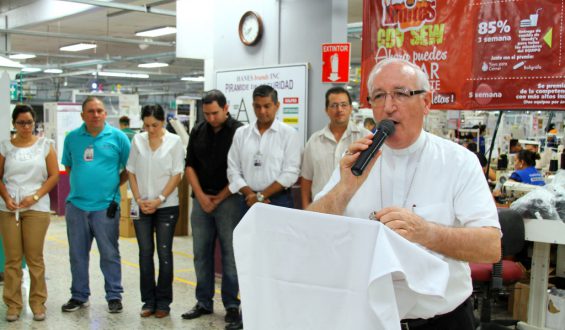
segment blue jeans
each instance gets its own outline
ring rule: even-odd
[[[121,284],[121,266],[118,242],[119,234],[119,220],[120,212],[118,208],[114,218],[107,218],[106,210],[94,211],[83,211],[69,202],[66,205],[66,219],[72,280],[71,290],[72,298],[82,302],[87,301],[90,295],[89,280],[89,255],[94,237],[100,254],[100,267],[105,280],[106,301],[120,299],[123,288]]]
[[[193,234],[193,246],[195,270],[197,279],[196,296],[199,305],[209,311],[213,311],[214,281],[214,253],[216,236],[220,240],[223,275],[221,292],[224,308],[238,307],[240,303],[238,296],[239,289],[233,247],[233,231],[240,219],[239,195],[232,195],[226,199],[211,213],[204,212],[196,198],[193,198],[193,207],[191,215],[191,223]]]
[[[144,304],[143,309],[170,311],[169,305],[172,303],[173,295],[172,287],[173,277],[173,260],[172,247],[175,228],[179,214],[179,206],[173,206],[158,209],[154,214],[145,214],[140,211],[139,219],[133,221],[139,248],[140,280],[140,285],[141,299]],[[155,233],[156,244],[159,261],[159,272],[157,285],[155,281],[155,269],[153,256],[155,248],[154,233]]]
[[[289,189],[277,194],[273,197],[269,197],[270,205],[272,205],[290,208],[294,208],[294,203],[290,189]],[[241,217],[243,217],[249,209],[247,205],[243,196],[240,196],[241,213]]]

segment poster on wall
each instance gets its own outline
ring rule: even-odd
[[[421,67],[428,76],[433,92],[433,109],[482,109],[486,110],[505,109],[565,109],[565,53],[563,21],[565,17],[563,0],[469,1],[443,0],[364,0],[362,55],[362,81],[361,100],[366,104],[366,81],[371,69],[377,61],[391,57],[404,58]]]
[[[295,128],[299,134],[303,146],[306,142],[307,116],[307,108],[308,64],[282,65],[278,66],[220,71],[216,71],[216,88],[224,93],[229,105],[229,110],[232,117],[244,123],[254,123],[256,119],[252,105],[253,101],[252,96],[253,90],[260,85],[269,85],[277,90],[280,107],[277,113],[277,119]]]
[[[55,148],[57,152],[58,163],[61,164],[64,142],[65,138],[69,132],[79,127],[84,123],[81,116],[82,108],[80,103],[63,103],[49,102],[44,104],[44,122],[45,136],[55,141]],[[65,168],[61,165],[59,165],[61,169]]]
[[[349,83],[349,77],[351,50],[351,43],[327,43],[322,45],[322,83]]]

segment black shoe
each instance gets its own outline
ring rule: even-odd
[[[239,321],[241,321],[241,317],[239,312],[239,308],[233,307],[226,309],[225,322],[228,323],[233,323]]]
[[[72,312],[76,311],[81,308],[87,307],[89,306],[89,302],[88,301],[82,302],[75,299],[71,298],[67,303],[62,306],[62,311],[65,312]]]
[[[225,330],[238,330],[243,329],[243,324],[241,320],[239,321],[227,324],[225,327]]]
[[[113,300],[108,301],[108,307],[109,313],[121,313],[123,310],[123,306],[121,300],[117,299],[113,299]]]
[[[194,319],[206,314],[210,314],[213,312],[203,308],[198,304],[196,304],[191,310],[181,315],[183,316],[180,316],[184,319]]]

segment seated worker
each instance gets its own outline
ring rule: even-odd
[[[549,124],[546,130],[547,133],[550,134],[557,134],[558,132],[556,128],[554,123],[550,123],[552,124]]]
[[[135,133],[130,127],[130,118],[127,116],[123,116],[119,118],[119,127],[122,132],[124,132],[130,141],[131,142]]]
[[[487,173],[487,164],[488,162],[486,156],[479,152],[476,152],[477,148],[477,146],[475,142],[470,142],[472,143],[467,144],[467,149],[468,149],[475,154],[478,158],[482,168],[483,168],[483,173]],[[491,181],[496,181],[496,174],[492,169],[488,169],[488,180]]]
[[[512,139],[511,138],[509,147],[510,147],[509,153],[512,154],[518,153],[518,152],[522,150],[522,148],[521,144],[520,144],[518,139]]]
[[[484,155],[486,151],[485,139],[483,135],[486,128],[486,125],[475,125],[471,128],[475,129],[479,129],[479,132],[478,137],[476,133],[471,133],[473,137],[472,139],[474,143],[479,143],[479,152]],[[476,149],[475,149],[471,151],[476,151]]]
[[[540,158],[539,154],[533,152],[528,150],[521,150],[516,156],[515,163],[515,167],[516,171],[513,172],[508,180],[511,180],[528,184],[544,186],[545,182],[543,176],[539,173],[535,167],[535,161]]]
[[[364,126],[365,128],[373,133],[375,133],[376,129],[376,123],[374,119],[372,118],[368,117],[364,119]]]

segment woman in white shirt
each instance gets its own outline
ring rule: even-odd
[[[12,122],[17,132],[11,140],[5,140],[0,143],[0,205],[0,227],[6,259],[3,298],[7,307],[6,320],[10,322],[18,320],[23,307],[22,296],[22,259],[24,255],[29,268],[30,280],[29,304],[34,316],[34,320],[41,321],[45,319],[45,304],[47,297],[43,251],[44,240],[50,221],[50,202],[48,193],[57,184],[59,172],[56,153],[53,147],[53,140],[35,137],[34,132],[36,115],[31,105],[16,105],[12,115]]]
[[[156,318],[168,317],[172,300],[173,260],[172,247],[174,233],[179,211],[179,204],[177,187],[184,169],[184,148],[180,138],[164,129],[165,113],[160,105],[147,105],[142,108],[141,115],[143,122],[144,132],[134,136],[127,165],[130,184],[133,196],[140,208],[140,215],[138,220],[133,220],[139,248],[140,278],[140,288],[143,305],[140,313],[141,317],[148,317],[154,314]],[[155,270],[153,258],[156,245],[159,259],[159,274],[157,284],[155,282]],[[157,237],[154,243],[154,231]]]

